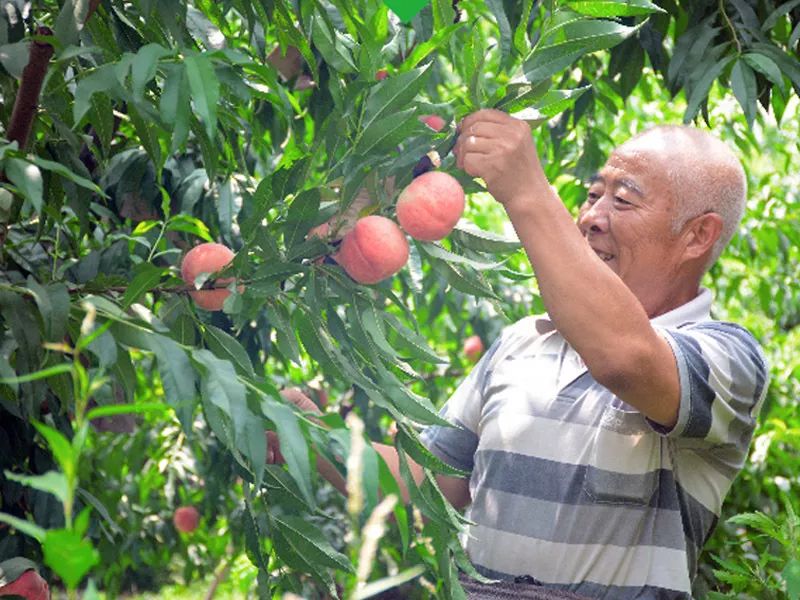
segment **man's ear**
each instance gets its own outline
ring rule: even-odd
[[[703,257],[709,252],[721,235],[723,226],[722,217],[718,214],[714,212],[708,212],[692,219],[687,223],[685,231],[686,241],[686,246],[685,255],[687,259],[695,259]]]

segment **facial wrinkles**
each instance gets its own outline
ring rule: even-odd
[[[667,195],[670,189],[665,180],[666,175],[653,152],[647,149],[623,146],[613,153],[590,188],[590,192],[599,196],[582,208],[578,223],[582,232],[591,246],[597,251],[613,255],[613,259],[605,262],[623,278],[635,267],[643,252],[654,253],[653,243],[669,243],[673,239],[668,226],[670,221],[669,210],[671,203]],[[615,195],[630,203],[617,205]],[[666,263],[658,266],[669,269]],[[589,211],[597,211],[596,214],[588,215]]]

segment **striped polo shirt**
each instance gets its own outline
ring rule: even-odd
[[[698,555],[717,522],[724,497],[744,461],[767,386],[767,364],[757,341],[741,326],[710,319],[711,293],[704,288],[694,300],[650,321],[671,346],[677,363],[681,394],[678,422],[670,431],[650,421],[593,379],[581,359],[546,317],[528,317],[507,328],[443,407],[442,415],[457,427],[429,426],[421,437],[430,450],[448,463],[470,473],[471,505],[466,516],[472,521],[462,540],[473,563],[482,574],[502,580],[528,574],[549,587],[609,600],[690,598]]]

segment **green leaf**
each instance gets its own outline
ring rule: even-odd
[[[26,38],[14,43],[0,45],[0,63],[10,75],[17,79],[21,79],[22,74],[29,61],[30,55],[30,47],[31,41]]]
[[[530,20],[530,16],[533,5],[533,0],[523,0],[522,12],[516,28],[514,32],[513,40],[515,48],[519,54],[524,56],[528,53],[530,44],[528,37],[528,28]]]
[[[418,246],[426,256],[435,258],[449,263],[462,264],[467,265],[477,270],[495,270],[502,265],[505,261],[493,262],[490,263],[465,257],[454,253],[437,244],[428,242],[420,242],[416,242]]]
[[[187,353],[173,340],[165,336],[146,329],[129,324],[118,323],[112,327],[113,333],[118,342],[127,346],[152,351],[156,356],[166,401],[176,412],[178,418],[185,429],[190,431],[194,408],[196,401],[196,391],[195,387],[196,377]]]
[[[780,69],[774,61],[769,57],[759,53],[747,53],[742,55],[742,59],[751,67],[761,73],[782,90],[785,90],[785,82]]]
[[[297,554],[304,557],[313,564],[350,573],[354,572],[353,566],[346,556],[336,551],[323,536],[320,529],[300,517],[288,516],[280,516],[273,515],[272,519],[280,532],[289,543]]]
[[[365,391],[371,400],[380,406],[393,407],[396,419],[400,420],[404,417],[421,425],[440,425],[449,426],[448,422],[441,417],[428,399],[417,394],[412,391],[381,365],[373,365],[377,373],[378,387],[365,387]]]
[[[786,583],[786,589],[789,600],[798,600],[800,597],[800,559],[794,558],[789,560],[781,573],[781,576]]]
[[[261,403],[262,413],[275,424],[282,452],[290,474],[296,483],[306,502],[309,506],[315,506],[311,483],[311,462],[308,448],[297,418],[293,410],[288,406],[275,401],[266,396],[262,396]]]
[[[5,475],[8,479],[47,493],[54,494],[63,504],[68,496],[68,483],[66,478],[63,473],[57,472],[51,470],[42,475],[22,475],[13,473],[9,471],[5,471]]]
[[[373,124],[389,115],[393,115],[403,110],[414,98],[424,85],[429,74],[429,65],[420,68],[411,70],[383,80],[371,89],[364,107],[363,131],[368,131]]]
[[[64,529],[47,530],[42,546],[44,561],[64,582],[68,588],[74,589],[93,566],[97,565],[100,561],[100,557],[89,540],[82,539],[76,532]]]
[[[192,353],[193,358],[204,367],[204,373],[201,379],[201,390],[203,401],[216,407],[233,424],[232,441],[235,447],[249,462],[249,467],[253,473],[257,486],[261,485],[267,450],[264,429],[259,418],[250,409],[247,402],[246,388],[239,380],[231,362],[218,358],[207,349],[195,349]]]
[[[409,108],[403,111],[385,117],[371,123],[368,129],[364,130],[353,150],[354,154],[361,155],[391,151],[402,142],[422,130],[421,124],[417,116],[417,109]]]
[[[217,108],[220,98],[220,84],[210,60],[206,54],[194,54],[186,57],[184,63],[193,105],[196,113],[205,127],[206,134],[210,140],[214,140],[217,126]]]
[[[277,346],[284,358],[297,364],[301,363],[300,352],[300,348],[288,309],[283,304],[276,304],[275,306],[269,305],[265,306],[265,312],[269,321],[275,332],[276,336]]]
[[[74,473],[76,468],[73,448],[69,441],[60,431],[42,423],[34,422],[33,425],[45,439],[54,457],[58,463],[61,470],[67,477],[71,477]]]
[[[126,290],[122,300],[122,306],[126,309],[139,300],[140,297],[158,285],[165,273],[167,273],[167,269],[155,265],[151,263],[142,263],[136,267],[136,274]]]
[[[774,538],[780,537],[780,528],[777,522],[765,514],[760,512],[753,512],[751,513],[741,513],[729,518],[726,522],[734,524],[753,528]]]
[[[464,293],[479,297],[499,299],[491,287],[479,274],[457,266],[452,263],[432,258],[430,262],[435,270],[439,272],[452,287]]]
[[[757,97],[757,86],[755,74],[748,64],[745,60],[740,59],[735,62],[731,72],[731,85],[733,92],[744,112],[748,124],[751,128],[756,115],[757,107],[756,103]]]
[[[398,335],[403,347],[409,349],[412,353],[414,357],[427,362],[438,363],[448,363],[447,359],[438,355],[430,347],[427,340],[422,336],[409,328],[404,324],[394,315],[387,312],[383,312],[382,317],[386,322]]]
[[[464,70],[463,77],[467,80],[469,93],[470,108],[477,110],[484,106],[484,100],[485,78],[483,72],[487,54],[486,41],[477,21],[468,36],[463,48],[463,66]]]
[[[294,506],[302,510],[309,512],[314,512],[314,506],[307,503],[306,499],[289,472],[280,466],[268,464],[265,469],[264,486],[268,488],[268,492],[273,496],[272,503],[279,504],[286,506]]]
[[[371,582],[357,589],[352,597],[355,600],[363,600],[372,597],[385,591],[399,586],[413,580],[424,573],[426,569],[425,565],[420,564],[400,572],[394,575],[388,576]]]
[[[66,0],[63,4],[54,25],[53,33],[63,47],[70,46],[77,46],[80,42],[80,32],[83,28],[90,4],[90,0]]]
[[[611,48],[636,32],[642,25],[629,27],[613,21],[598,20],[574,19],[561,26],[548,42],[536,47],[526,59],[523,65],[524,76],[531,82],[536,83],[546,79],[568,67],[576,60],[585,54]]]
[[[421,43],[416,44],[411,52],[399,68],[400,72],[409,70],[415,67],[430,54],[445,45],[458,30],[466,25],[463,23],[451,23],[445,27],[436,30],[430,38]]]
[[[17,158],[10,157],[5,160],[5,172],[8,178],[17,189],[22,197],[31,203],[36,213],[41,213],[43,204],[43,181],[41,173],[37,166],[28,161]]]
[[[44,326],[44,338],[51,342],[62,342],[66,332],[70,306],[69,292],[63,283],[51,283],[45,287],[38,283],[33,277],[29,276],[26,282],[28,289],[32,292],[42,318]]]
[[[457,477],[469,477],[469,473],[451,466],[435,455],[421,442],[418,435],[414,429],[401,424],[396,438],[396,442],[402,450],[412,458],[415,462],[421,466],[431,469],[435,472]]]
[[[295,329],[305,349],[312,358],[319,364],[322,369],[332,377],[341,378],[342,374],[339,368],[333,360],[328,351],[326,340],[327,335],[320,324],[315,322],[304,310],[296,310],[292,318],[293,318]]]
[[[73,183],[105,198],[107,196],[99,186],[92,181],[77,174],[64,165],[60,163],[44,159],[35,155],[29,155],[28,160],[42,169],[54,172],[64,178]]]
[[[168,410],[163,403],[151,402],[149,403],[125,404],[118,404],[95,407],[88,411],[87,416],[88,420],[124,414],[153,414],[161,416],[165,415]]]
[[[508,56],[512,49],[512,33],[510,24],[505,11],[504,1],[500,0],[486,0],[487,7],[494,16],[500,33],[500,44],[501,56],[503,59]]]
[[[214,240],[207,225],[201,220],[186,214],[179,214],[174,216],[167,222],[166,231],[179,231],[192,234],[208,242],[213,242]]]
[[[177,150],[187,139],[190,129],[190,120],[191,106],[187,74],[185,65],[168,65],[166,69],[167,75],[163,85],[159,106],[160,116],[165,127],[172,129],[171,152]],[[191,206],[183,206],[184,210],[188,210]]]
[[[505,254],[519,250],[522,246],[518,240],[510,239],[494,233],[480,229],[476,226],[463,222],[458,224],[450,235],[451,239],[459,244],[471,250],[494,254]]]
[[[571,9],[581,14],[593,17],[622,17],[644,15],[657,12],[666,13],[666,11],[657,5],[647,0],[567,0],[566,4]]]
[[[708,95],[712,85],[716,79],[720,76],[726,67],[735,58],[732,56],[726,56],[717,62],[712,67],[707,69],[703,68],[703,74],[692,89],[687,102],[687,107],[684,116],[684,122],[687,123],[693,119],[699,110],[702,103],[707,100]]]
[[[215,355],[224,360],[229,360],[242,375],[255,379],[255,373],[249,356],[238,340],[222,330],[212,325],[206,324],[202,331],[204,339],[208,347]]]
[[[40,542],[45,539],[46,532],[48,531],[43,528],[30,521],[24,520],[16,517],[9,514],[0,512],[0,522],[5,523],[18,531],[35,539]]]
[[[316,218],[319,212],[321,197],[319,189],[315,188],[300,193],[293,199],[288,212],[283,230],[284,234],[284,241],[286,248],[290,248],[302,242],[305,234],[312,225]]]
[[[91,98],[95,93],[102,92],[115,91],[120,88],[120,84],[117,78],[116,68],[117,64],[114,63],[102,65],[81,79],[78,83],[74,93],[73,118],[75,125],[79,124],[83,117],[91,108]]]
[[[544,95],[550,87],[550,80],[544,80],[535,85],[527,81],[518,81],[514,80],[508,85],[503,96],[499,96],[503,89],[499,88],[494,107],[505,112],[514,112],[530,105]]]
[[[321,14],[316,14],[313,19],[312,24],[312,42],[317,48],[327,64],[340,73],[355,73],[357,69],[350,51],[339,37],[338,33]]]
[[[146,45],[139,49],[133,61],[131,68],[131,75],[134,98],[139,100],[143,99],[145,86],[155,77],[157,71],[159,59],[171,54],[171,51],[156,43],[152,43]]]

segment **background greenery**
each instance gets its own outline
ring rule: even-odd
[[[378,458],[368,451],[348,475],[363,490],[363,504],[346,504],[311,469],[316,452],[345,457],[361,437],[392,442],[391,425],[400,425],[395,444],[434,472],[443,467],[415,441],[418,427],[429,422],[470,365],[460,351],[464,338],[477,333],[488,346],[505,324],[542,308],[529,268],[500,209],[476,183],[457,173],[470,195],[463,224],[442,244],[414,243],[408,268],[377,286],[356,286],[336,265],[313,260],[336,249],[331,240],[305,239],[307,230],[346,210],[362,188],[373,201],[363,211],[393,216],[395,194],[382,183],[394,176],[396,190],[411,180],[411,167],[433,147],[446,154],[456,120],[477,107],[496,106],[530,120],[548,175],[572,211],[584,200],[584,183],[616,144],[653,123],[695,121],[736,146],[747,169],[751,193],[743,229],[706,280],[717,296],[715,316],[740,322],[760,338],[770,359],[773,380],[747,467],[733,486],[719,527],[702,558],[696,597],[800,598],[800,563],[797,555],[798,391],[798,175],[799,3],[768,2],[449,1],[436,0],[409,24],[399,23],[379,1],[272,0],[207,2],[6,0],[0,21],[0,118],[9,142],[2,145],[0,324],[0,560],[23,555],[39,562],[47,579],[74,598],[148,590],[163,597],[170,589],[196,598],[218,582],[220,596],[278,597],[290,590],[310,598],[336,594],[354,598],[406,583],[400,597],[461,597],[454,565],[469,568],[454,538],[460,524],[429,476],[407,507],[397,506],[372,555],[366,523],[382,494],[396,492]],[[232,294],[221,313],[196,310],[177,276],[181,255],[198,241],[221,241],[238,252],[232,270],[246,288]],[[320,428],[282,402],[277,389],[298,383],[325,391],[328,429]],[[38,74],[22,70],[42,44],[54,48],[38,70],[43,89],[30,135],[20,135],[14,105]],[[180,505],[195,505],[203,515],[197,532],[182,535],[172,526],[172,513]],[[288,465],[265,466],[264,429],[278,432]],[[437,134],[418,121],[424,114],[441,114],[449,125]],[[296,63],[277,55],[296,48]]]

